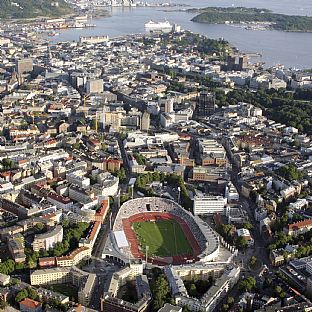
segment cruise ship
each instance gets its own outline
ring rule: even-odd
[[[150,22],[145,23],[145,29],[148,31],[170,31],[174,28],[173,27],[168,21],[162,22],[155,22],[151,20],[152,21],[148,21]]]

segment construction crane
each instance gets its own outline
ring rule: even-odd
[[[95,130],[97,134],[98,132],[98,111],[96,111],[96,115],[95,126]]]

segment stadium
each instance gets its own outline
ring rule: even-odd
[[[203,220],[187,211],[174,201],[168,199],[157,197],[145,197],[130,200],[124,203],[120,208],[110,231],[103,253],[103,258],[113,260],[125,264],[135,259],[141,259],[155,265],[160,265],[193,263],[199,261],[203,263],[213,261],[218,257],[220,248],[219,238],[215,233]]]

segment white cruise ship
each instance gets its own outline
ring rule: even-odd
[[[160,22],[155,22],[151,20],[152,21],[148,21],[150,22],[145,23],[145,29],[148,31],[170,31],[174,28],[173,27],[168,21]]]

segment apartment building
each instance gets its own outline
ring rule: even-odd
[[[63,228],[61,225],[57,225],[55,228],[45,233],[36,235],[32,244],[33,250],[36,251],[44,250],[46,251],[54,247],[56,243],[61,242],[62,242],[63,238]]]

